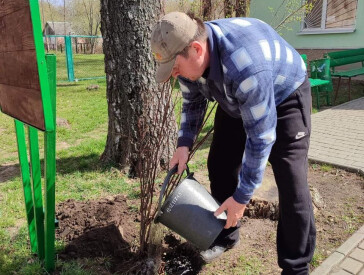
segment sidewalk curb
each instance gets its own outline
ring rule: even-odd
[[[330,274],[329,272],[336,266],[346,257],[347,257],[352,250],[359,245],[359,244],[363,239],[364,241],[364,225],[357,231],[338,248],[325,260],[310,274],[313,275],[323,275]]]

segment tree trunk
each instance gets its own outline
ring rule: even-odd
[[[202,0],[202,11],[203,21],[208,21],[212,19],[212,1],[210,0]]]
[[[149,144],[159,144],[161,140],[159,128],[161,128],[159,121],[160,116],[155,114],[157,109],[159,113],[168,103],[166,98],[160,98],[161,89],[166,89],[166,85],[157,85],[154,78],[156,64],[152,56],[150,44],[151,30],[161,12],[161,5],[160,1],[145,0],[141,1],[131,0],[101,0],[101,30],[103,38],[103,48],[105,56],[105,69],[107,77],[107,89],[108,111],[109,120],[107,141],[105,149],[101,157],[102,162],[117,165],[131,176],[140,176],[143,171],[138,171],[142,158],[140,144],[146,139],[150,139]],[[162,150],[158,156],[160,164],[167,164],[171,154],[174,150],[177,134],[177,128],[174,117],[163,127],[167,129],[168,137],[163,139]],[[170,95],[170,87],[167,83],[168,93]]]
[[[224,0],[224,14],[225,18],[231,18],[233,15],[234,5],[232,4],[232,0]]]
[[[249,10],[250,0],[236,0],[236,17],[248,17],[249,15]]]

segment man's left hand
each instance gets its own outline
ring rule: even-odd
[[[246,209],[246,204],[241,204],[235,201],[233,197],[231,196],[216,210],[214,214],[216,217],[218,216],[225,211],[227,211],[227,219],[226,224],[224,228],[226,229],[237,226],[238,221],[241,219],[244,213],[245,207]]]

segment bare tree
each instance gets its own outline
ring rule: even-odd
[[[101,22],[101,18],[99,10],[100,5],[99,0],[87,0],[89,1],[82,0],[82,2],[86,16],[88,24],[88,35],[92,36],[96,36],[98,34]],[[95,53],[95,45],[96,39],[94,38],[90,38],[91,49],[90,53],[93,54]]]
[[[311,1],[305,0],[304,1],[298,0],[282,0],[279,6],[275,9],[270,8],[272,15],[271,22],[267,22],[278,32],[281,33],[283,29],[291,30],[290,25],[291,22],[301,22],[304,16],[310,13],[313,9],[315,5],[319,0],[309,0]]]

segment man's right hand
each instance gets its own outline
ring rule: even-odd
[[[171,158],[170,163],[169,165],[171,170],[175,165],[179,164],[178,165],[178,174],[182,174],[185,169],[187,168],[186,164],[188,160],[189,154],[189,148],[187,147],[181,146],[183,147],[178,147],[173,155],[172,160]]]

